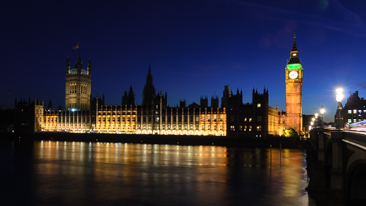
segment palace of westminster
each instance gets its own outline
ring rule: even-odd
[[[218,97],[212,97],[210,107],[207,97],[200,99],[200,104],[193,103],[187,106],[185,101],[180,101],[179,106],[171,107],[167,105],[167,93],[155,92],[150,64],[146,79],[146,83],[143,90],[143,99],[141,105],[135,104],[134,93],[131,86],[129,93],[125,92],[120,105],[105,105],[104,97],[91,98],[91,77],[92,69],[90,59],[86,69],[82,66],[80,55],[74,68],[71,68],[69,58],[66,65],[65,100],[65,110],[51,110],[45,109],[44,101],[35,100],[33,102],[21,100],[15,102],[16,118],[15,130],[34,132],[76,132],[83,133],[87,132],[123,134],[148,134],[171,135],[203,135],[249,137],[265,137],[269,135],[282,135],[286,129],[292,128],[299,134],[303,134],[302,93],[303,69],[298,54],[296,43],[295,37],[285,70],[286,88],[286,112],[280,111],[276,108],[269,107],[268,90],[264,89],[262,93],[253,89],[252,96],[252,103],[243,104],[242,92],[238,90],[234,92],[230,91],[229,86],[224,87],[220,106]]]

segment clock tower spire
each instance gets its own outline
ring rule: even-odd
[[[303,132],[302,115],[302,90],[303,74],[303,70],[298,54],[298,50],[296,44],[296,36],[295,34],[293,45],[290,54],[290,58],[287,63],[285,70],[286,92],[286,129],[294,129],[300,136]]]

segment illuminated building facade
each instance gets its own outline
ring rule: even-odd
[[[118,105],[113,106],[97,105],[97,109],[96,122],[94,129],[96,132],[103,133],[121,133],[132,134],[136,132],[136,127],[137,109],[136,105]]]
[[[84,132],[92,129],[91,118],[91,111],[73,111],[65,110],[51,111],[45,110],[44,113],[41,131],[48,131],[71,132],[75,132],[82,133]]]
[[[286,93],[286,129],[294,129],[300,136],[303,132],[302,109],[302,94],[303,72],[303,68],[300,61],[298,54],[298,50],[296,44],[296,38],[294,38],[293,46],[290,53],[290,58],[285,69]]]
[[[113,133],[142,134],[177,135],[203,135],[230,136],[248,138],[261,138],[270,135],[281,136],[285,129],[292,128],[301,135],[303,130],[302,111],[302,93],[303,69],[299,59],[295,38],[290,54],[290,59],[287,63],[285,71],[286,85],[286,113],[270,107],[269,106],[268,90],[264,89],[262,93],[253,89],[252,96],[252,103],[243,104],[242,91],[231,92],[229,86],[225,86],[220,107],[218,97],[212,97],[210,107],[207,97],[201,98],[200,105],[195,103],[186,106],[185,101],[181,101],[179,106],[167,106],[167,93],[156,92],[153,82],[150,63],[144,88],[142,93],[143,97],[141,105],[136,105],[132,86],[129,92],[125,91],[120,105],[106,105],[104,99],[98,97],[91,99],[91,66],[90,59],[86,70],[82,66],[80,55],[74,68],[70,69],[70,62],[67,58],[65,85],[65,109],[54,110],[44,109],[44,102],[35,101],[34,105],[28,104],[33,114],[31,122],[26,123],[24,115],[19,112],[26,107],[24,101],[16,104],[18,119],[25,124],[32,124],[33,131],[86,132]]]
[[[92,120],[91,97],[91,63],[89,59],[87,69],[82,67],[82,62],[79,53],[79,58],[75,65],[71,70],[69,58],[67,59],[66,66],[65,91],[65,110],[54,110],[49,108],[45,111],[43,107],[44,112],[42,119],[41,128],[35,128],[35,131],[48,131],[71,132],[78,132],[82,133],[86,131],[91,130],[96,126],[92,124]]]
[[[34,127],[34,131],[73,132],[89,132],[123,134],[149,134],[172,135],[205,135],[226,136],[226,115],[225,108],[218,108],[218,98],[211,98],[211,107],[208,107],[208,103],[207,98],[201,100],[201,106],[194,103],[187,107],[184,100],[181,102],[179,107],[169,107],[167,104],[167,93],[163,94],[162,92],[155,94],[150,65],[143,93],[143,101],[141,105],[134,104],[134,93],[131,86],[129,93],[125,92],[120,105],[105,105],[104,94],[102,100],[97,96],[87,104],[83,104],[84,100],[76,103],[72,103],[78,95],[83,96],[79,90],[69,95],[75,81],[75,75],[89,75],[90,61],[87,70],[82,70],[80,57],[78,62],[75,66],[76,70],[70,70],[72,74],[66,73],[66,82],[65,97],[65,110],[55,110],[44,109],[44,103],[40,104],[33,110],[38,123]],[[81,85],[86,82],[77,82],[76,85]],[[69,59],[66,64],[69,65]],[[89,100],[91,95],[88,95]],[[91,108],[88,111],[87,107]]]
[[[65,94],[65,110],[79,111],[83,110],[90,111],[91,89],[91,64],[90,59],[88,63],[87,69],[83,69],[82,65],[80,54],[78,60],[74,68],[70,69],[70,62],[67,58],[66,69]]]
[[[186,107],[185,102],[181,102],[180,106],[174,107],[166,106],[165,99],[161,92],[154,99],[159,101],[154,101],[154,105],[150,106],[143,105],[138,108],[137,130],[136,131],[137,134],[148,134],[171,135],[203,135],[226,136],[226,117],[225,108],[222,109],[217,107],[208,107],[204,104],[198,105],[194,103]]]
[[[269,107],[268,110],[268,134],[271,135],[278,136],[282,136],[284,133],[285,128],[286,130],[286,113],[281,110],[279,112],[278,107],[277,105],[276,108],[276,109]]]
[[[185,101],[181,101],[179,107],[169,107],[167,104],[167,93],[163,94],[161,91],[155,95],[155,89],[153,84],[153,80],[151,72],[151,67],[149,64],[149,69],[143,93],[143,100],[141,105],[137,107],[136,134],[148,134],[171,135],[203,135],[226,136],[226,115],[225,108],[218,108],[218,99],[212,99],[210,108],[207,104],[207,99],[201,99],[201,106],[194,103],[187,107]]]
[[[123,134],[148,134],[171,135],[202,135],[223,136],[248,137],[252,138],[259,137],[264,137],[269,134],[274,135],[281,135],[279,127],[284,127],[285,114],[268,107],[268,90],[264,89],[262,94],[253,89],[252,97],[253,103],[242,104],[242,93],[237,90],[236,94],[229,90],[229,86],[225,86],[222,99],[221,107],[219,107],[219,101],[218,97],[211,97],[211,106],[208,106],[208,97],[200,98],[200,105],[193,103],[187,106],[185,101],[181,101],[179,106],[171,107],[167,105],[167,93],[163,94],[161,91],[155,94],[155,90],[152,80],[150,65],[143,92],[144,100],[141,105],[135,105],[134,93],[131,86],[129,93],[125,92],[120,105],[106,105],[104,98],[99,98],[98,95],[90,102],[90,110],[85,110],[72,107],[73,109],[68,108],[64,110],[56,110],[45,109],[44,102],[37,102],[32,110],[35,114],[34,131],[74,132],[81,133],[89,132]]]

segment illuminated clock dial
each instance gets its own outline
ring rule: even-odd
[[[293,56],[296,56],[296,53],[293,53]]]
[[[294,79],[298,77],[298,72],[296,71],[292,71],[289,73],[289,77],[292,79]]]

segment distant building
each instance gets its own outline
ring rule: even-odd
[[[243,104],[242,99],[242,91],[237,90],[236,94],[229,90],[229,86],[225,86],[223,93],[224,102],[222,106],[226,105],[227,111],[227,133],[229,136],[246,137],[250,137],[254,138],[259,137],[266,137],[268,134],[268,90],[264,89],[262,94],[258,93],[258,91],[253,89],[252,98],[252,104]]]
[[[362,121],[366,120],[366,101],[364,98],[360,98],[358,94],[358,91],[356,91],[348,97],[346,102],[341,111],[341,115],[343,119],[343,125],[349,124],[355,122]],[[336,122],[337,116],[337,110],[334,117],[335,121],[333,122]]]
[[[18,132],[21,131],[24,133],[32,133],[36,131],[40,131],[41,130],[43,126],[44,108],[44,100],[40,101],[36,99],[35,100],[31,102],[30,99],[26,102],[23,98],[19,102],[15,99],[15,119],[14,130]]]

